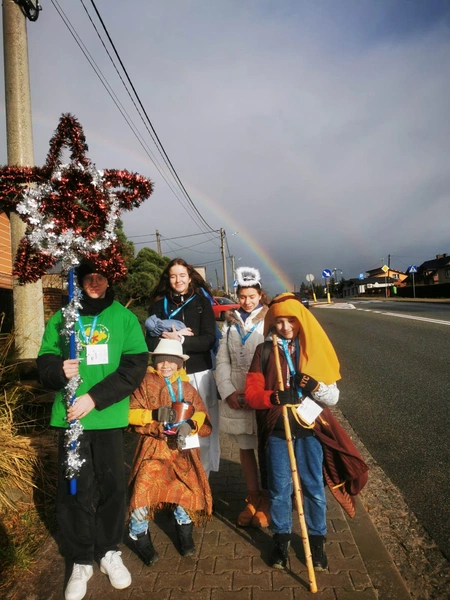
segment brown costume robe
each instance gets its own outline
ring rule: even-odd
[[[198,525],[211,518],[212,510],[212,497],[208,480],[200,460],[200,453],[198,448],[186,450],[178,450],[175,437],[167,438],[163,432],[163,424],[157,421],[152,421],[146,412],[164,406],[171,406],[172,402],[169,390],[163,378],[150,366],[141,385],[131,397],[130,408],[130,424],[134,424],[133,429],[141,435],[136,451],[130,475],[131,498],[129,508],[130,512],[139,507],[147,507],[150,521],[154,518],[155,512],[167,507],[174,508],[178,504],[188,513],[194,524]],[[190,383],[185,372],[181,368],[172,378],[173,391],[178,399],[178,375],[181,375],[182,399],[193,404],[196,412],[192,418],[195,422],[199,418],[200,427],[197,433],[201,438],[211,434],[211,426],[205,406],[199,394]]]

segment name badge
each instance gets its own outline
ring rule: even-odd
[[[198,434],[197,433],[192,435],[188,435],[186,438],[185,443],[182,449],[183,450],[189,449],[196,448],[200,447]]]
[[[252,355],[250,351],[244,346],[243,346],[237,350],[237,365],[240,366],[250,366],[252,358]]]
[[[92,344],[86,346],[86,361],[87,365],[95,365],[108,364],[108,344]]]
[[[305,397],[301,403],[296,409],[301,418],[309,424],[313,424],[318,415],[323,411],[323,408],[318,405],[318,404],[308,397]]]

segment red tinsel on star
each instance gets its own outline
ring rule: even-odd
[[[0,210],[7,212],[14,211],[23,198],[24,191],[29,183],[39,186],[49,185],[50,189],[41,195],[38,212],[50,219],[53,225],[52,232],[57,235],[70,231],[88,241],[96,240],[105,232],[111,209],[111,192],[115,195],[119,212],[137,207],[152,194],[153,186],[150,180],[138,174],[122,170],[106,170],[100,174],[86,156],[88,148],[82,127],[72,115],[66,114],[61,117],[58,127],[50,141],[50,147],[45,164],[41,167],[23,167],[7,166],[0,168]],[[31,245],[26,237],[21,240],[16,257],[13,273],[22,284],[36,281],[57,263],[57,258]],[[79,258],[88,257],[103,262],[111,280],[118,281],[126,275],[126,268],[122,259],[117,241],[97,254],[80,249]],[[27,224],[27,234],[33,231],[35,223],[29,214],[19,214]],[[65,146],[71,150],[69,166],[61,163],[62,152]]]

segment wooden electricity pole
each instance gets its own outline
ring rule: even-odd
[[[160,237],[161,237],[158,230],[156,230],[157,249],[159,255],[162,256],[161,242]]]
[[[19,166],[34,166],[31,107],[31,99],[29,77],[27,35],[25,14],[14,0],[3,0],[3,34],[7,147],[8,165]],[[19,359],[34,359],[38,353],[44,329],[44,318],[42,281],[21,286],[15,278],[13,284],[14,318],[15,344]],[[12,255],[14,260],[20,241],[25,233],[26,225],[15,213],[10,214]]]

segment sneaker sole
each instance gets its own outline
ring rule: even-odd
[[[108,574],[107,570],[102,567],[100,567],[100,571],[104,574],[108,576],[110,582],[112,587],[114,587],[116,589],[124,589],[130,586],[132,582],[131,576],[130,575],[129,581],[125,584],[116,584],[112,582]]]

